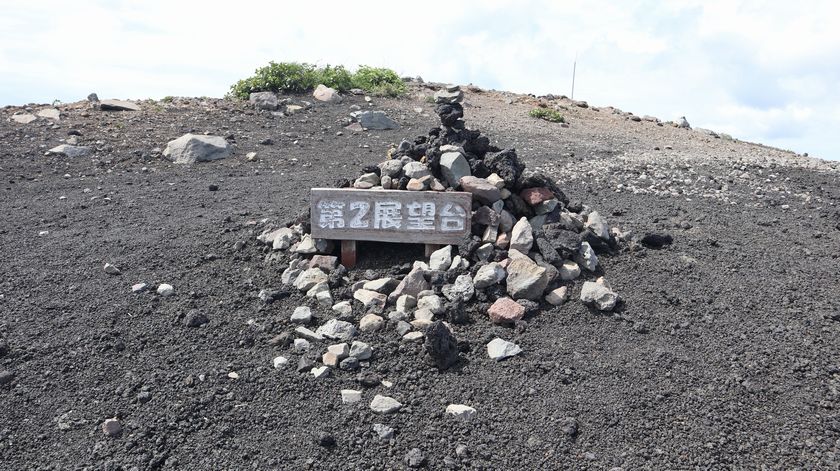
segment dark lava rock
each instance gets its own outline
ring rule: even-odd
[[[315,366],[315,362],[311,359],[303,355],[298,361],[298,365],[296,371],[300,373],[307,372],[311,371]]]
[[[577,436],[579,426],[578,422],[575,418],[571,417],[567,417],[561,425],[561,429],[568,438],[573,439]]]
[[[427,361],[437,366],[439,369],[444,370],[457,363],[460,360],[458,352],[457,341],[452,333],[446,325],[441,321],[435,321],[427,328],[424,343]]]
[[[319,433],[316,441],[319,446],[330,448],[336,445],[336,440],[331,434],[327,433]]]
[[[4,340],[0,340],[0,357],[2,357],[6,355],[10,352],[10,347],[8,343]]]
[[[589,244],[595,252],[599,254],[604,253],[610,253],[614,250],[609,241],[602,239],[589,229],[585,229],[580,235],[582,241],[589,243]]]
[[[547,239],[543,238],[537,238],[535,241],[537,247],[542,255],[544,260],[548,263],[555,265],[562,263],[563,259],[558,253],[554,247]]]
[[[482,160],[477,159],[473,159],[468,161],[471,169],[471,175],[481,178],[485,178],[489,176],[492,172]]]
[[[283,347],[287,347],[292,344],[294,339],[294,335],[290,332],[283,332],[271,338],[267,343],[272,346]]]
[[[199,310],[194,309],[189,311],[183,319],[182,322],[186,327],[196,328],[208,323],[210,322],[207,316]]]
[[[418,468],[423,467],[426,463],[426,457],[419,448],[413,448],[407,452],[403,460],[406,465],[411,468]]]
[[[505,201],[504,205],[505,209],[512,213],[516,219],[523,217],[532,218],[534,214],[532,207],[525,202],[518,194],[511,194]]]
[[[673,238],[670,234],[651,233],[647,233],[642,237],[641,242],[643,246],[653,249],[660,249],[664,247],[673,243]]]
[[[340,362],[339,367],[341,370],[350,371],[354,371],[360,369],[360,364],[358,359],[354,357],[349,357],[344,359]]]
[[[490,170],[498,175],[505,180],[506,187],[513,187],[521,176],[525,166],[521,164],[517,157],[515,149],[506,149],[499,152],[486,155],[484,159],[485,164]]]
[[[218,191],[219,187],[219,186],[215,184],[212,184],[208,186],[209,191],[213,192]]]
[[[363,174],[370,173],[375,173],[377,176],[381,176],[381,168],[377,165],[368,165],[363,168],[362,171]]]
[[[568,198],[563,191],[559,189],[552,179],[540,172],[531,170],[524,170],[516,182],[516,187],[517,192],[528,188],[536,188],[541,187],[548,188],[552,193],[563,205],[567,205],[569,202]]]
[[[356,379],[361,385],[368,388],[373,387],[379,386],[381,383],[381,378],[376,374],[372,372],[362,372],[364,373],[359,373]]]
[[[335,189],[336,188],[348,188],[352,186],[352,181],[346,178],[339,178],[334,184]]]
[[[458,103],[452,104],[440,104],[435,108],[435,112],[440,118],[442,124],[448,127],[454,125],[456,121],[464,116],[464,111],[462,105]]]
[[[457,325],[463,325],[469,323],[470,319],[468,314],[465,309],[463,300],[459,298],[446,304],[446,315],[450,323]]]
[[[13,372],[8,370],[3,370],[5,371],[0,371],[0,385],[5,385],[11,383],[14,379],[15,376]]]
[[[577,232],[565,229],[561,224],[549,224],[542,227],[545,238],[552,246],[556,251],[560,252],[563,256],[567,257],[573,254],[580,248],[581,238]]]
[[[458,248],[459,254],[463,259],[471,260],[473,255],[477,249],[481,244],[480,238],[472,236],[468,234],[462,240],[459,244]]]

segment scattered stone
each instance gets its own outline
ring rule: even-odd
[[[103,268],[105,272],[106,273],[112,275],[120,275],[121,273],[120,269],[114,265],[107,263],[106,262]]]
[[[511,324],[516,322],[522,320],[526,312],[525,307],[510,298],[504,297],[496,300],[488,310],[488,314],[491,321],[498,324],[502,324],[506,323]]]
[[[84,157],[91,153],[91,149],[90,147],[65,144],[61,144],[47,151],[47,155],[63,155],[70,158]]]
[[[370,403],[370,409],[376,413],[385,414],[390,414],[399,411],[402,406],[402,404],[396,400],[390,397],[377,394]]]
[[[315,366],[315,362],[311,359],[306,356],[301,356],[298,362],[298,365],[296,369],[297,373],[303,373],[311,371]]]
[[[562,281],[569,281],[577,279],[580,275],[581,271],[579,265],[575,262],[571,260],[565,260],[562,264],[559,269],[559,275]]]
[[[519,299],[540,300],[544,291],[548,284],[549,280],[546,268],[539,266],[530,259],[526,257],[512,259],[507,268],[507,293],[514,299]]]
[[[294,287],[301,291],[305,292],[320,283],[328,283],[329,279],[328,275],[319,268],[310,268],[300,273],[294,282]]]
[[[546,296],[545,300],[549,303],[555,306],[561,305],[565,302],[568,297],[568,290],[566,286],[562,286],[549,292]]]
[[[312,320],[313,316],[310,308],[306,306],[298,306],[294,311],[289,320],[293,323],[304,324],[304,325],[309,324]]]
[[[586,281],[583,285],[580,296],[580,300],[584,303],[590,305],[594,305],[599,311],[611,311],[615,307],[618,300],[618,295],[610,289],[607,285],[595,282]]]
[[[311,369],[311,373],[316,379],[324,378],[328,377],[330,374],[330,368],[327,366],[322,366],[318,367],[315,367]]]
[[[424,164],[420,162],[413,161],[406,164],[401,168],[406,177],[410,179],[419,179],[427,176],[431,176],[431,172]]]
[[[493,262],[479,268],[473,279],[473,284],[476,289],[484,289],[503,281],[507,275],[506,271],[498,262]]]
[[[4,371],[0,371],[0,386],[5,385],[10,383],[14,380],[15,376],[15,375],[12,371],[8,370],[2,370]]]
[[[132,285],[132,289],[131,287],[133,293],[138,293],[146,291],[146,290],[148,286],[146,283],[139,283]]]
[[[335,319],[331,319],[318,328],[315,333],[323,337],[335,340],[346,341],[351,341],[356,334],[356,329],[354,325],[348,322]]]
[[[670,234],[651,233],[647,233],[642,237],[641,242],[643,246],[653,249],[660,249],[673,243],[673,238]]]
[[[157,289],[157,293],[162,296],[166,297],[174,295],[174,287],[169,284],[163,283],[159,285]]]
[[[110,99],[107,99],[99,101],[99,109],[102,111],[141,111],[140,106],[135,103],[131,101],[124,100]]]
[[[576,262],[581,266],[591,272],[594,272],[597,268],[598,258],[594,251],[588,242],[582,242],[578,251],[575,257]]]
[[[185,326],[192,328],[197,328],[210,322],[206,315],[202,312],[195,309],[191,309],[185,316],[182,321]]]
[[[423,340],[424,336],[422,332],[417,331],[413,331],[407,333],[402,337],[403,341],[411,343],[419,342]],[[408,323],[409,327],[412,325]]]
[[[397,287],[389,296],[389,300],[394,301],[403,295],[408,295],[415,296],[422,291],[429,289],[429,284],[425,277],[423,269],[413,269],[409,274],[404,277]]]
[[[309,268],[319,268],[327,270],[331,270],[335,268],[338,262],[337,257],[328,255],[314,255],[309,263]]]
[[[499,361],[517,355],[522,351],[519,346],[511,342],[499,338],[495,338],[487,344],[487,352],[489,357],[494,360]]]
[[[280,104],[279,99],[275,93],[270,91],[264,91],[262,92],[254,92],[249,94],[249,101],[257,110],[274,111],[279,110]]]
[[[475,417],[476,413],[475,409],[469,406],[461,404],[451,404],[446,407],[446,414],[453,416],[457,420],[465,422],[471,421]]]
[[[334,436],[328,433],[319,433],[316,441],[320,447],[330,448],[333,447],[337,444]]]
[[[425,296],[421,297],[419,301],[417,301],[417,310],[426,310],[430,312],[434,315],[441,315],[445,313],[446,308],[443,301],[440,296],[432,294]]]
[[[382,111],[364,111],[362,112],[357,112],[355,116],[359,124],[364,128],[372,130],[386,130],[399,129],[400,125],[395,121],[386,115],[386,113]]]
[[[336,90],[332,88],[326,86],[320,83],[316,88],[313,93],[313,97],[317,100],[324,102],[331,103],[342,103],[342,98]]]
[[[440,162],[441,173],[451,187],[457,187],[463,177],[471,176],[471,171],[469,163],[459,150],[454,152],[446,152],[441,155]]]
[[[341,370],[350,371],[354,371],[360,369],[360,363],[358,359],[354,357],[349,357],[344,359],[340,362],[339,367]]]
[[[288,363],[288,359],[282,356],[278,356],[273,359],[272,363],[274,368],[277,369],[281,369],[286,367]]]
[[[457,277],[454,284],[446,285],[442,288],[442,292],[448,300],[453,301],[459,299],[465,302],[471,300],[475,293],[475,290],[471,276],[468,274],[464,274]]]
[[[447,325],[441,321],[435,321],[426,329],[424,346],[427,360],[436,366],[441,370],[445,370],[460,361],[459,351],[456,339]]]
[[[609,240],[610,236],[609,231],[609,227],[606,221],[597,211],[593,211],[588,215],[587,220],[585,227],[591,229],[593,233],[603,240]]]
[[[311,346],[309,341],[304,338],[297,338],[293,340],[293,350],[296,352],[305,352],[309,350]]]
[[[387,302],[388,297],[384,294],[366,289],[358,289],[353,294],[354,298],[362,303],[366,309],[373,307],[379,309],[384,308]]]
[[[377,424],[379,423],[373,425],[373,430],[376,435],[382,440],[390,440],[394,438],[394,429],[383,424]]]
[[[410,468],[418,468],[423,467],[426,463],[426,457],[419,448],[413,448],[407,452],[403,460],[406,465]]]
[[[332,311],[337,313],[340,316],[348,316],[352,315],[352,304],[348,301],[342,301],[332,306]]]
[[[397,298],[396,304],[396,308],[398,312],[408,313],[410,310],[414,309],[417,305],[417,301],[416,297],[409,295],[403,295]]]
[[[314,332],[308,328],[301,326],[295,327],[295,333],[301,337],[308,340],[317,341],[323,340],[324,336],[318,332]]]
[[[35,115],[28,113],[21,113],[19,114],[15,114],[11,116],[11,120],[17,123],[22,124],[28,124],[38,119]]]
[[[106,419],[101,425],[101,429],[106,436],[113,437],[119,437],[122,433],[122,426],[118,419],[114,418]]]
[[[512,228],[511,239],[508,248],[520,251],[524,254],[527,254],[530,250],[534,242],[533,229],[531,225],[526,217],[522,217]]]
[[[371,358],[372,354],[372,349],[370,345],[364,342],[358,341],[353,341],[350,347],[349,355],[359,360],[367,360]]]
[[[501,194],[498,188],[484,179],[473,176],[464,176],[459,181],[463,191],[465,191],[473,194],[476,199],[483,204],[490,205],[501,199]]]
[[[43,118],[58,121],[60,120],[60,110],[53,108],[41,109],[43,110],[38,111],[37,116]]]
[[[342,403],[347,404],[354,404],[360,402],[362,398],[362,391],[358,390],[347,389],[343,389],[340,391]]]
[[[375,314],[367,314],[361,318],[359,324],[359,329],[364,332],[371,332],[379,330],[383,326],[385,322],[384,318]]]
[[[396,287],[399,283],[396,279],[388,277],[365,282],[363,285],[363,289],[372,291],[386,295],[390,294]]]
[[[451,252],[451,246],[447,245],[433,252],[430,257],[429,266],[431,270],[444,271],[448,269],[452,263]]]
[[[554,195],[550,189],[542,187],[537,188],[527,188],[522,190],[519,195],[525,202],[532,206],[536,206],[545,201],[553,199]]]
[[[163,156],[168,158],[177,164],[192,164],[197,162],[210,161],[219,159],[223,159],[231,155],[232,149],[229,143],[223,138],[218,136],[200,135],[188,134],[169,142],[163,152]]]

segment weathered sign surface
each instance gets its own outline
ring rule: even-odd
[[[472,194],[463,192],[405,191],[395,190],[324,189],[316,188],[311,190],[311,235],[316,238],[339,240],[356,240],[432,244],[457,244],[470,230]]]

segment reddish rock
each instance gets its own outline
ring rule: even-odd
[[[531,188],[523,189],[520,193],[520,197],[527,203],[532,206],[535,206],[543,202],[554,198],[553,193],[548,188],[542,187],[537,188]]]
[[[337,257],[333,256],[325,255],[315,255],[310,261],[309,268],[320,268],[328,270],[334,269],[337,264]]]
[[[521,305],[510,298],[505,297],[497,300],[488,310],[488,314],[492,322],[497,323],[513,323],[523,318],[525,313],[525,308]]]
[[[485,179],[472,176],[465,176],[460,179],[460,183],[462,190],[473,194],[474,198],[483,204],[490,205],[501,199],[501,194],[499,189]]]

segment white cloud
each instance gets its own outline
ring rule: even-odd
[[[467,83],[522,92],[569,94],[573,60],[578,57],[576,97],[600,105],[612,105],[640,114],[652,114],[668,120],[685,114],[694,125],[718,129],[746,139],[840,159],[840,143],[835,142],[833,129],[840,127],[838,87],[840,83],[840,15],[831,1],[797,3],[709,0],[680,2],[635,1],[615,2],[606,0],[454,2],[437,0],[414,4],[381,1],[347,4],[250,1],[221,5],[212,2],[149,0],[142,2],[107,0],[88,2],[5,0],[0,22],[0,103],[73,101],[94,90],[102,96],[136,98],[172,95],[222,95],[233,82],[273,59],[350,65],[364,64],[388,66],[405,75],[421,75],[426,79]]]

